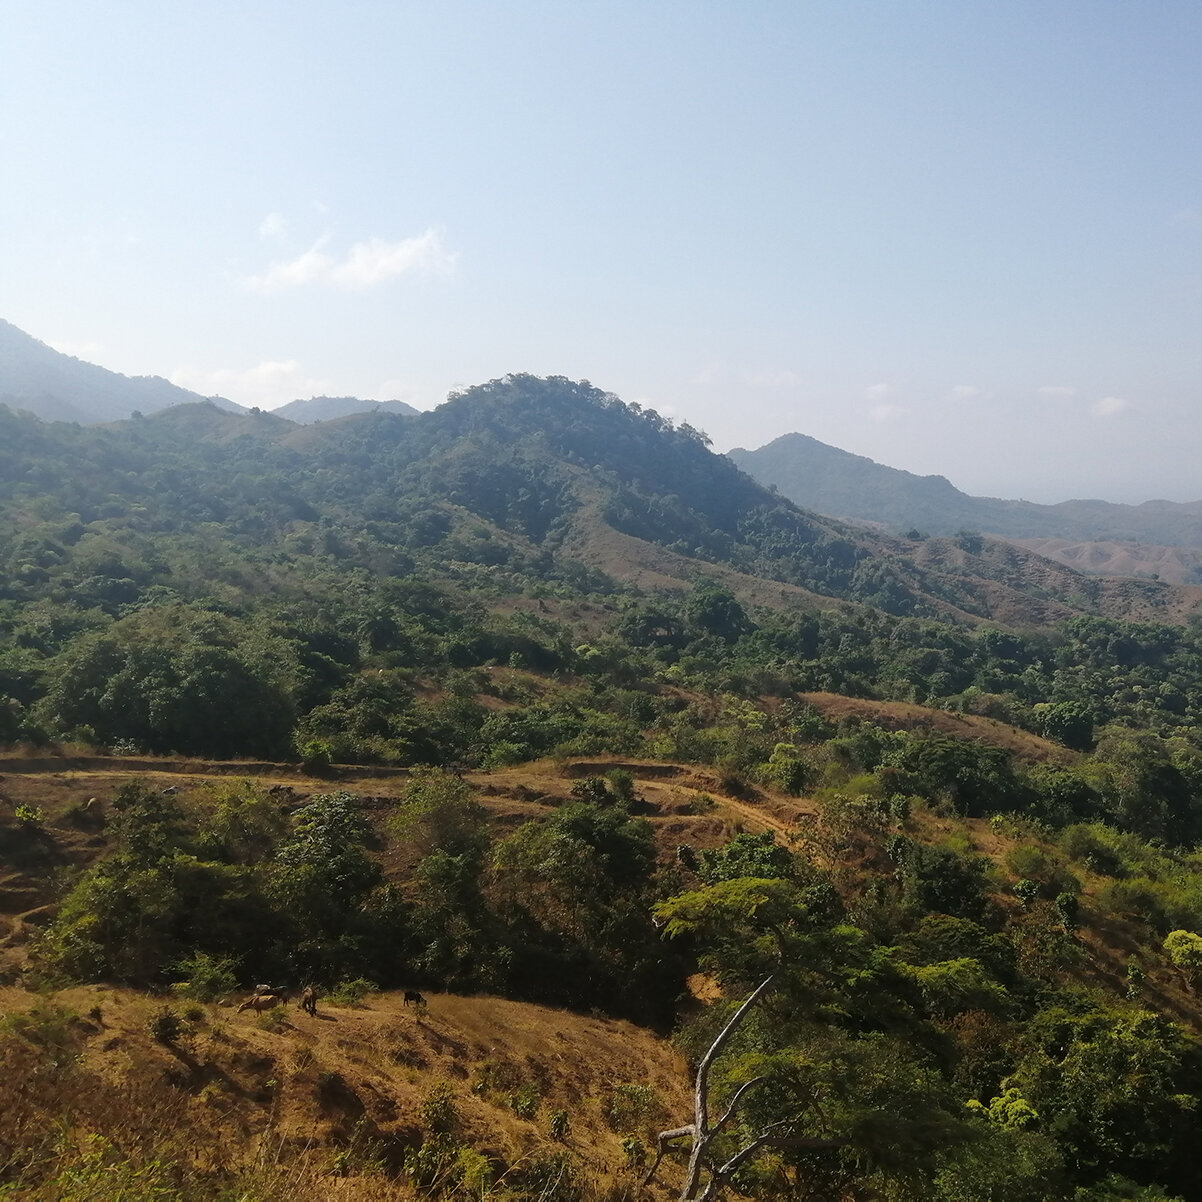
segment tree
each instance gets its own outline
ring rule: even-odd
[[[295,929],[295,972],[309,978],[335,978],[358,966],[357,947],[364,934],[362,915],[368,898],[382,878],[381,868],[364,851],[372,834],[370,825],[357,809],[355,796],[342,792],[316,795],[294,814],[292,835],[278,846],[268,875],[267,890],[274,901]]]
[[[801,1129],[807,1115],[801,1114],[772,1123],[740,1144],[732,1155],[718,1154],[719,1138],[726,1133],[746,1096],[768,1079],[766,1075],[753,1077],[739,1085],[727,1102],[721,1116],[713,1123],[710,1118],[710,1072],[714,1062],[743,1022],[748,1012],[774,985],[774,974],[764,979],[735,1012],[711,1044],[699,1062],[694,1084],[694,1117],[692,1122],[680,1127],[660,1132],[657,1138],[657,1155],[643,1182],[644,1187],[653,1179],[668,1146],[675,1140],[689,1138],[691,1143],[684,1184],[680,1194],[681,1202],[706,1202],[721,1192],[741,1166],[767,1147],[838,1148],[845,1141],[822,1139],[804,1135]]]
[[[507,929],[506,942],[513,950],[513,977],[542,996],[577,1005],[598,1005],[647,1020],[661,1021],[670,1010],[682,976],[676,957],[664,955],[651,922],[655,850],[649,823],[629,817],[623,808],[571,801],[545,820],[525,823],[494,848],[488,890]]]
[[[1180,972],[1191,990],[1195,988],[1202,977],[1202,937],[1193,932],[1184,930],[1174,930],[1167,935],[1163,942],[1163,946],[1171,961]]]
[[[878,1176],[914,1185],[929,1178],[931,1150],[953,1138],[958,1119],[951,1118],[946,1088],[895,1033],[916,1025],[897,997],[899,980],[886,949],[874,948],[864,932],[834,922],[822,906],[806,904],[812,892],[784,879],[728,879],[670,899],[656,907],[668,935],[692,934],[710,949],[707,960],[725,976],[742,980],[758,969],[762,978],[698,1056],[692,1121],[661,1133],[654,1172],[674,1142],[689,1140],[681,1202],[711,1200],[729,1184],[751,1194],[763,1157],[777,1183],[784,1176],[797,1191],[825,1188],[839,1197],[875,1163]],[[710,1116],[713,1098],[721,1098],[719,1118]]]

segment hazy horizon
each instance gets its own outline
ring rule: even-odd
[[[48,345],[128,375],[158,374],[194,391],[268,408],[317,394],[400,400],[428,410],[454,389],[516,371],[583,379],[708,431],[717,449],[754,448],[792,431],[912,473],[944,475],[966,493],[1031,499],[1196,500],[1202,443],[1202,162],[1192,148],[1202,111],[1202,9],[1179,0],[1139,8],[1110,2],[886,5],[867,3],[662,4],[410,3],[166,6],[13,1],[1,31],[0,146],[15,184],[0,195],[0,314]]]

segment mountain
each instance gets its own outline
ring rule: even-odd
[[[301,425],[344,417],[352,414],[374,412],[390,413],[401,416],[411,416],[420,412],[401,400],[374,401],[351,397],[337,397],[321,396],[303,400],[296,400],[272,410],[275,415]]]
[[[159,377],[129,377],[58,352],[9,323],[0,319],[0,402],[14,409],[25,410],[46,421],[64,421],[90,425],[128,418],[135,412],[152,413],[172,406],[205,400],[199,395]],[[217,406],[240,411],[242,407],[221,398],[211,398]]]
[[[914,528],[928,534],[951,534],[966,528],[1015,539],[1057,539],[1083,543],[1101,540],[1136,541],[1163,546],[1202,547],[1202,501],[1183,504],[1157,500],[1133,506],[1096,500],[1074,500],[1052,505],[974,496],[962,492],[941,476],[918,476],[827,445],[809,436],[792,432],[754,451],[738,448],[728,453],[731,460],[763,484],[774,487],[795,503],[822,513],[881,524],[898,532]]]
[[[868,605],[895,615],[1039,627],[1082,613],[1143,620],[1180,621],[1202,607],[1202,591],[1159,582],[1094,579],[1005,542],[975,536],[910,540],[820,517],[775,494],[709,449],[699,435],[583,383],[518,375],[468,389],[433,411],[406,418],[380,409],[301,427],[273,413],[229,414],[206,404],[183,406],[98,432],[0,421],[0,478],[22,479],[18,463],[46,462],[48,478],[70,480],[61,508],[91,522],[120,503],[137,508],[139,523],[189,532],[198,523],[223,523],[228,530],[255,531],[263,553],[275,553],[279,540],[315,538],[309,523],[319,522],[323,541],[332,523],[343,529],[341,544],[361,546],[365,564],[396,556],[390,545],[427,545],[452,558],[539,578],[548,571],[599,573],[640,588],[689,590],[700,577],[719,581],[749,605],[816,608],[836,600]]]

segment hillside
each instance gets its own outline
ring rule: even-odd
[[[589,1201],[635,1190],[659,1131],[684,1121],[691,1111],[690,1059],[713,1034],[725,991],[747,992],[729,949],[706,960],[711,975],[686,979],[692,961],[633,913],[677,975],[673,1007],[685,1036],[677,1044],[614,1016],[501,997],[468,981],[449,991],[430,983],[431,964],[407,950],[404,987],[421,986],[426,1005],[407,1006],[399,987],[355,992],[332,976],[312,1018],[290,1005],[256,1016],[228,1004],[247,995],[233,984],[202,1001],[171,960],[146,994],[110,981],[71,985],[47,973],[45,957],[78,918],[78,890],[121,871],[138,843],[152,844],[183,816],[203,828],[235,805],[243,814],[219,875],[230,879],[277,806],[298,833],[322,797],[348,797],[372,832],[358,837],[408,906],[401,931],[439,912],[421,897],[431,884],[409,847],[414,834],[452,846],[463,818],[444,808],[435,827],[395,827],[432,777],[339,766],[321,783],[287,765],[140,758],[7,756],[0,760],[0,841],[8,867],[0,882],[0,1176],[27,1198],[63,1197],[68,1182],[104,1198],[138,1186],[169,1202],[215,1197],[397,1198],[500,1186],[518,1200],[547,1196]],[[794,871],[812,908],[815,870],[828,882],[827,920],[856,913],[879,954],[838,947],[848,928],[833,926],[819,959],[839,964],[815,995],[789,994],[770,1006],[767,1029],[794,1039],[800,998],[841,1002],[805,1035],[807,1049],[840,1064],[857,1052],[888,1059],[887,1083],[821,1084],[821,1115],[807,1111],[805,1132],[842,1132],[860,1150],[843,1166],[802,1157],[798,1172],[836,1174],[850,1197],[867,1197],[886,1181],[913,1181],[928,1157],[942,1157],[941,1184],[928,1174],[922,1197],[964,1199],[963,1153],[938,1152],[943,1140],[983,1139],[983,1131],[924,1127],[919,1112],[960,1105],[907,1078],[936,1046],[951,1090],[982,1092],[1009,1071],[1042,1107],[1063,1098],[1062,1075],[1038,1085],[1042,1023],[1077,1050],[1086,1089],[1101,1070],[1109,1088],[1147,1108],[1156,1152],[1110,1158],[1142,1180],[1189,1178],[1165,1132],[1165,1091],[1202,1091],[1162,1015],[1194,1034],[1202,1031],[1199,1000],[1129,900],[1115,893],[1116,855],[1135,865],[1138,845],[1049,838],[1021,821],[958,816],[918,800],[896,817],[834,789],[798,799],[689,764],[597,758],[524,764],[464,778],[492,840],[488,906],[509,905],[504,871],[523,874],[526,913],[586,936],[567,916],[593,888],[588,860],[577,851],[566,875],[538,831],[583,831],[579,784],[628,771],[635,815],[652,827],[662,893],[724,897],[750,864],[782,889]],[[862,749],[874,730],[955,731],[960,747],[994,746],[1070,772],[1074,757],[992,720],[955,724],[921,707],[857,707]],[[1012,1199],[1068,1198],[1057,1156],[1032,1136],[1019,1146],[1050,1159],[989,1168],[995,1148],[978,1147],[971,1172],[1002,1172]],[[188,890],[205,864],[176,856],[141,863],[162,882],[152,903],[171,930],[228,940],[229,899],[211,894],[206,921],[184,923],[162,911],[169,872]],[[283,967],[264,950],[242,972],[296,988],[314,965]],[[1122,1043],[1120,1068],[1087,1059],[1100,1029]],[[676,1196],[683,1165],[670,1157],[646,1197]],[[1051,903],[1049,890],[1070,887],[1076,898],[1069,923]],[[813,696],[820,713],[847,718],[843,698]],[[262,863],[293,864],[286,835]],[[1158,1077],[1125,1069],[1157,1056]],[[133,919],[102,909],[90,914],[103,923]],[[533,877],[527,853],[552,856]],[[858,1127],[853,1095],[875,1120]],[[188,961],[216,981],[215,961]],[[738,1055],[754,1058],[764,1027]],[[895,912],[872,909],[893,889]],[[63,879],[77,882],[67,900],[57,900]],[[888,1166],[901,1138],[907,1159]],[[1089,1148],[1090,1128],[1071,1137]],[[528,978],[518,991],[551,985]],[[886,1162],[865,1170],[867,1154]]]
[[[349,397],[336,397],[322,396],[303,400],[296,400],[270,410],[274,415],[302,425],[344,417],[351,414],[377,412],[393,414],[399,416],[414,416],[418,411],[404,402],[397,400],[378,401]]]
[[[1024,538],[1013,540],[1040,555],[1087,573],[1104,575],[1153,578],[1179,584],[1195,584],[1202,580],[1202,551],[1188,546],[1159,546],[1142,542],[1101,539],[1084,542],[1066,538]]]
[[[231,413],[200,403],[101,428],[45,423],[0,409],[0,566],[0,695],[0,738],[64,738],[157,751],[277,757],[302,742],[330,743],[339,758],[481,763],[493,743],[527,745],[540,755],[576,737],[628,755],[662,737],[672,720],[670,685],[775,692],[835,691],[972,710],[994,695],[1011,720],[1041,732],[1044,705],[1073,705],[1096,726],[1119,719],[1184,731],[1202,721],[1193,616],[1202,604],[1202,591],[1161,581],[1086,577],[1009,543],[973,535],[912,539],[867,532],[803,511],[767,491],[706,447],[703,436],[572,381],[513,377],[469,390],[435,411],[404,418],[377,411],[301,426],[267,412]],[[539,683],[522,684],[558,713],[537,736],[510,737],[488,710],[457,711],[447,698],[457,674],[502,665],[534,671]],[[646,694],[617,726],[556,699],[570,687]],[[1108,622],[1140,623],[1120,637]]]
[[[639,1172],[623,1149],[623,1140],[650,1140],[667,1116],[686,1112],[688,1087],[683,1065],[667,1042],[629,1024],[483,996],[465,998],[428,992],[424,1009],[403,1006],[401,994],[376,994],[355,1006],[324,1001],[313,1018],[292,1006],[257,1017],[222,1004],[192,1004],[178,1036],[164,1043],[149,1030],[164,1001],[120,989],[83,986],[43,997],[0,987],[0,1014],[36,1039],[49,1028],[61,1033],[57,1053],[76,1057],[48,1074],[44,1053],[0,1035],[6,1085],[0,1087],[0,1146],[26,1125],[60,1122],[92,1144],[93,1157],[72,1173],[107,1191],[94,1197],[126,1197],[112,1168],[117,1150],[154,1149],[159,1167],[143,1171],[143,1182],[166,1190],[178,1175],[160,1167],[174,1159],[188,1165],[186,1197],[220,1184],[245,1190],[241,1197],[290,1197],[298,1200],[412,1198],[415,1193],[401,1171],[405,1156],[433,1132],[467,1150],[480,1181],[499,1181],[522,1193],[550,1174],[567,1172],[594,1194],[635,1185]],[[570,1114],[570,1127],[559,1140],[549,1133],[556,1111]],[[635,1114],[614,1111],[628,1095],[643,1104]]]
[[[152,413],[171,406],[198,402],[204,398],[158,377],[128,377],[53,350],[6,321],[0,320],[0,404],[31,413],[46,421],[76,422],[87,425],[130,418],[133,412]],[[218,397],[213,402],[240,411],[241,407]]]
[[[90,428],[0,410],[0,798],[0,970],[13,1014],[0,1021],[6,1078],[39,1085],[0,1114],[0,1185],[36,1202],[153,1180],[156,1202],[304,1196],[388,1197],[416,1188],[438,1198],[502,1193],[513,1202],[603,1202],[654,1165],[653,1127],[687,1120],[672,1103],[663,1035],[691,1065],[755,989],[712,1068],[716,1106],[743,1100],[698,1161],[713,1175],[746,1144],[748,1196],[775,1197],[780,1176],[831,1197],[1032,1202],[1194,1197],[1192,1114],[1202,1103],[1197,964],[1202,964],[1202,627],[1198,591],[1160,581],[1085,577],[1013,544],[965,531],[950,537],[891,536],[799,510],[711,452],[703,435],[582,383],[515,375],[464,391],[433,412],[404,417],[377,410],[309,424],[197,403]],[[323,989],[322,1026],[277,1007],[260,1024],[219,1005],[259,983]],[[477,1018],[521,1046],[529,1080],[494,1075]],[[599,1062],[664,1083],[618,1082],[602,1125]],[[656,1190],[680,1184],[683,1148],[656,1165]],[[564,1012],[548,1063],[532,1047]],[[422,1019],[404,1006],[406,989],[431,1000]],[[1113,1140],[1138,1117],[1139,1142]],[[99,1110],[102,1080],[119,1102]]]
[[[787,434],[756,450],[732,449],[730,459],[763,484],[776,487],[793,502],[821,513],[881,524],[896,532],[916,529],[928,534],[947,535],[966,529],[1010,538],[1070,540],[1074,542],[1119,541],[1194,548],[1202,547],[1202,502],[1183,504],[1157,500],[1133,506],[1094,500],[1074,500],[1052,505],[974,496],[963,493],[942,476],[918,476],[836,449],[803,434]]]

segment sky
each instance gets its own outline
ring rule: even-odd
[[[194,390],[265,408],[317,394],[401,399],[425,410],[454,390],[516,371],[579,378],[709,432],[716,450],[758,446],[793,430],[900,469],[944,475],[967,492],[1049,502],[1087,495],[1122,501],[1202,499],[1202,6],[1195,0],[879,0],[575,0],[413,3],[246,0],[6,0],[0,28],[0,316],[58,349],[128,375],[161,375]]]

